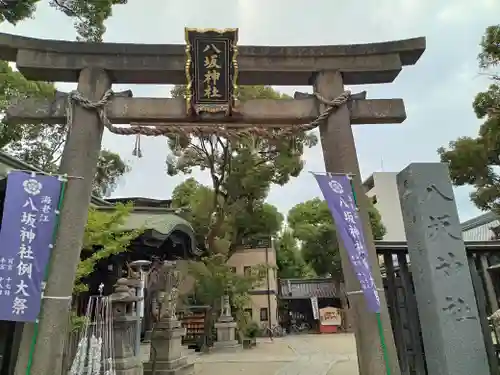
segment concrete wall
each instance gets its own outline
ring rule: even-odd
[[[267,281],[264,277],[262,284],[255,288],[251,294],[251,303],[247,308],[252,310],[252,319],[261,325],[268,324],[273,325],[277,323],[277,295],[276,258],[276,254],[273,248],[249,248],[236,251],[228,261],[228,265],[234,267],[237,273],[244,274],[244,267],[255,266],[262,264],[266,264],[266,251],[267,253],[267,263],[270,268],[268,269],[269,283],[269,290],[267,287]],[[261,309],[268,308],[268,317],[271,321],[261,321],[260,316]]]
[[[375,206],[381,214],[383,224],[385,225],[387,232],[383,240],[386,241],[406,241],[405,233],[396,181],[396,177],[397,173],[389,172],[375,172],[371,177],[364,182],[367,196],[373,199]]]

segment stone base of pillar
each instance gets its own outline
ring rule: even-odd
[[[226,350],[224,351],[238,350],[241,346],[236,339],[236,331],[237,323],[231,320],[227,320],[219,319],[215,326],[217,333],[217,340],[214,344],[214,350]]]
[[[141,358],[135,357],[125,359],[116,359],[114,363],[115,367],[115,371],[116,375],[143,375],[143,367]]]
[[[194,363],[189,363],[186,355],[176,360],[170,361],[162,361],[158,360],[154,361],[150,361],[144,364],[144,375],[152,375],[153,373],[157,375],[190,375],[194,373]]]
[[[151,330],[147,330],[144,335],[143,342],[144,343],[149,343],[151,342],[151,338],[152,332]]]
[[[232,340],[234,341],[222,342],[215,342],[213,348],[214,351],[224,351],[228,352],[233,351],[239,351],[242,347],[242,345],[236,340]]]
[[[189,363],[187,357],[182,354],[182,338],[186,332],[185,328],[182,328],[180,322],[176,320],[168,320],[157,323],[151,336],[151,347],[150,358],[148,362],[144,363],[144,375],[191,375],[194,371],[194,363]]]

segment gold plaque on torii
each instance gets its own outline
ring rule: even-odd
[[[235,91],[237,86],[238,68],[237,58],[238,54],[237,44],[238,38],[238,29],[199,29],[185,28],[186,52],[186,63],[185,70],[187,83],[186,92],[186,109],[188,115],[198,115],[202,112],[215,113],[224,113],[227,117],[231,114],[235,99]]]

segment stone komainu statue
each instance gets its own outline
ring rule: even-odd
[[[176,311],[179,294],[179,288],[181,280],[181,272],[176,269],[176,264],[172,262],[164,262],[162,266],[154,273],[153,277],[148,284],[152,288],[150,289],[151,297],[151,312],[155,321],[166,320],[176,320]]]

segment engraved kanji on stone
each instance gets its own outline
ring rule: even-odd
[[[439,263],[435,268],[437,270],[443,270],[444,273],[448,276],[450,275],[450,271],[454,270],[453,269],[457,270],[463,266],[464,264],[460,261],[456,260],[456,256],[452,253],[448,252],[446,257],[444,257],[438,256],[437,259]]]
[[[477,317],[472,313],[471,309],[467,303],[461,297],[455,298],[448,296],[445,299],[446,306],[442,308],[442,311],[450,313],[454,317],[456,321],[477,320]]]
[[[445,194],[434,184],[430,184],[426,189],[427,193],[427,200],[429,200],[432,196],[433,194],[431,193],[435,193],[443,199],[450,202],[453,201],[453,197],[449,196]]]
[[[456,240],[461,240],[461,235],[456,235],[450,232],[451,223],[450,222],[450,215],[445,214],[443,215],[436,215],[438,216],[431,215],[429,216],[430,224],[427,226],[428,230],[427,234],[428,238],[433,240],[437,238],[441,234],[445,234],[450,237]]]

